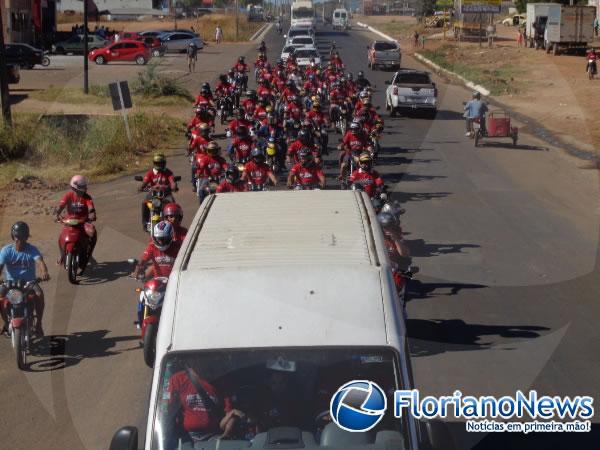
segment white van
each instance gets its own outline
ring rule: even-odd
[[[331,449],[418,449],[428,431],[410,416],[394,420],[391,395],[395,389],[411,389],[413,385],[405,326],[379,224],[368,197],[359,191],[275,191],[210,195],[197,212],[169,280],[159,328],[145,444],[145,450],[204,449]],[[340,429],[329,418],[330,401],[339,387],[354,379],[375,381],[388,395],[388,410],[382,421],[368,433],[353,433]],[[137,429],[125,426],[114,435],[110,450],[137,450]],[[228,440],[210,438],[230,415],[243,412]],[[202,412],[186,415],[194,405]],[[194,428],[211,424],[211,430]]]
[[[333,13],[332,23],[333,29],[345,30],[350,29],[349,14],[345,9],[336,9]]]

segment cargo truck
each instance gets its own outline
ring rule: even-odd
[[[593,24],[597,9],[593,6],[572,6],[553,3],[528,3],[527,8],[527,20],[526,31],[530,47],[543,47],[548,52],[552,51],[555,55],[567,49],[585,49],[594,38],[594,31]]]
[[[494,23],[494,13],[488,12],[463,12],[463,4],[471,5],[473,1],[458,0],[454,1],[455,18],[452,25],[454,35],[456,39],[479,37],[482,38],[486,36],[486,30],[487,26]]]

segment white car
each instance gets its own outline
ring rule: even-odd
[[[311,36],[304,35],[302,36],[297,36],[290,39],[286,44],[287,45],[293,45],[297,47],[316,47],[316,43],[314,38]]]
[[[291,45],[287,45],[283,47],[282,51],[281,56],[280,56],[283,61],[286,61],[291,53],[298,47]]]
[[[296,60],[299,67],[304,67],[310,65],[312,59],[314,61],[318,67],[321,63],[321,59],[320,55],[318,51],[315,47],[305,47],[301,48],[297,48],[295,51]]]
[[[404,112],[412,110],[419,110],[425,112],[432,119],[435,117],[437,109],[437,89],[428,72],[411,69],[401,69],[396,73],[391,81],[386,81],[387,86],[385,104],[392,118],[399,112]]]

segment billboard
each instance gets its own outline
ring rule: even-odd
[[[500,13],[501,9],[501,0],[462,0],[461,5],[461,13]]]

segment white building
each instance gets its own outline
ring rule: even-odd
[[[105,11],[132,10],[152,10],[153,6],[153,0],[89,0],[88,7],[91,11],[95,9],[90,3],[94,4],[99,12]],[[83,12],[83,0],[57,0],[57,9],[59,12],[72,11],[79,13]]]

